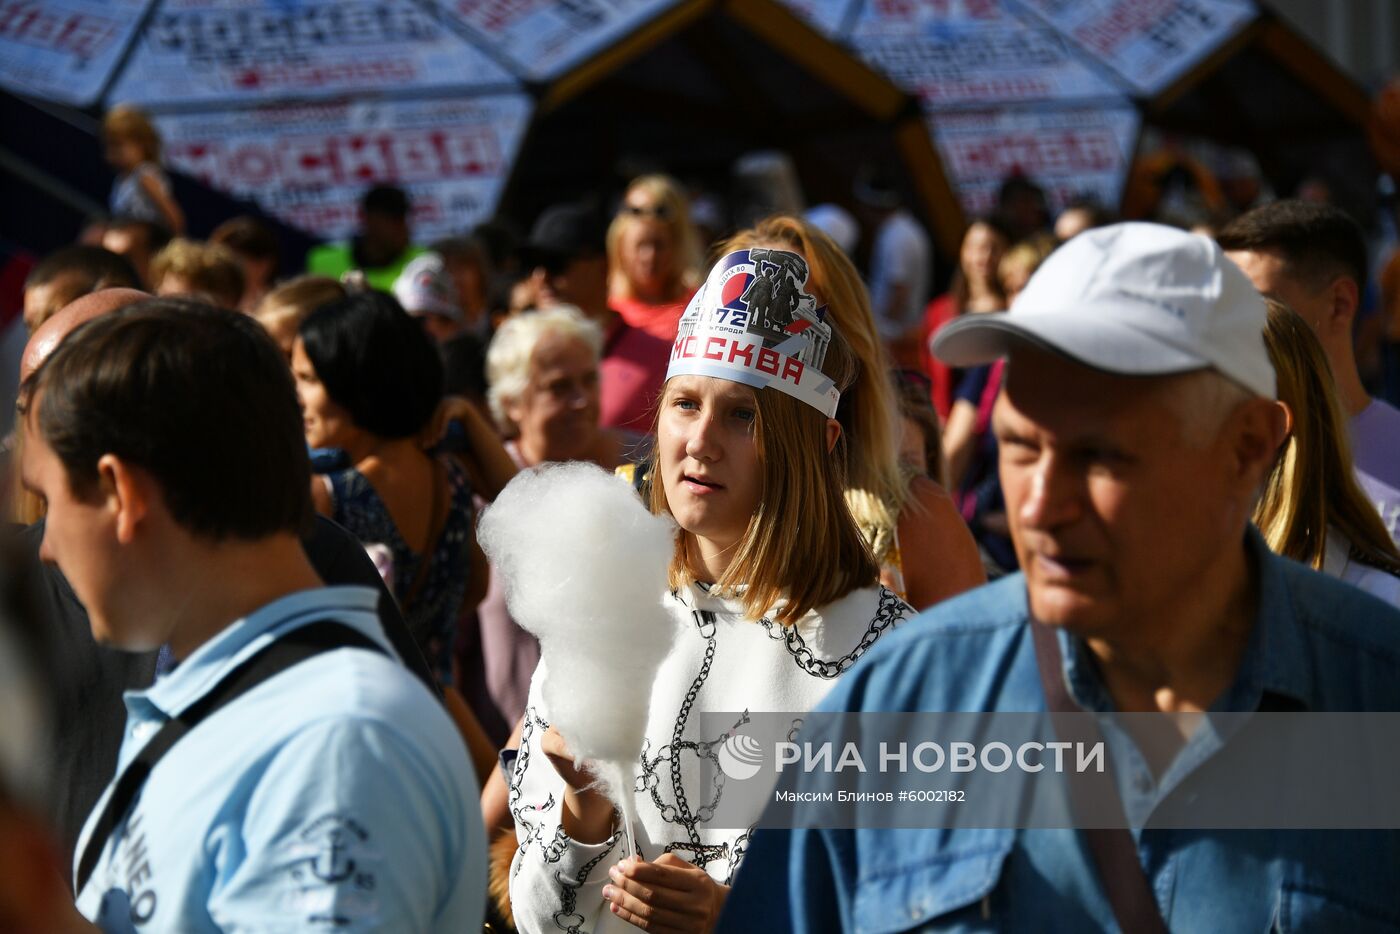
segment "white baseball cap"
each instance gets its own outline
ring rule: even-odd
[[[394,282],[393,294],[405,311],[414,316],[436,314],[455,320],[461,320],[464,316],[457,295],[456,287],[447,271],[442,256],[432,251],[418,255],[409,262]]]
[[[1266,399],[1276,397],[1276,378],[1262,337],[1268,313],[1262,296],[1213,240],[1168,226],[1146,223],[1124,223],[1085,231],[1056,250],[1035,273],[1008,312],[967,314],[944,326],[933,339],[933,351],[943,362],[960,367],[987,363],[1007,355],[1016,338],[1044,346],[1092,368],[1121,375],[1163,375],[1212,368]]]

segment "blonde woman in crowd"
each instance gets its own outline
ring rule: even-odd
[[[319,307],[347,298],[347,288],[333,278],[303,274],[272,289],[254,307],[252,314],[281,348],[290,363],[300,323]]]
[[[176,237],[152,259],[150,274],[152,286],[157,296],[192,296],[230,310],[238,310],[245,286],[245,276],[241,262],[233,251],[221,245]]]
[[[975,543],[946,492],[921,471],[902,466],[899,457],[902,427],[900,406],[887,355],[877,333],[866,290],[849,259],[831,238],[803,220],[779,214],[731,237],[722,248],[724,253],[756,247],[774,247],[795,252],[810,264],[812,292],[818,302],[827,305],[831,321],[841,331],[858,364],[858,371],[838,413],[845,439],[846,502],[881,568],[881,581],[919,610],[985,582]]]
[[[1348,582],[1392,604],[1400,606],[1400,554],[1355,477],[1346,425],[1335,390],[1331,370],[1321,345],[1307,322],[1281,303],[1266,298],[1270,310],[1264,339],[1278,379],[1278,400],[1288,413],[1289,434],[1268,477],[1253,519],[1274,551]]]
[[[665,175],[646,175],[632,181],[609,228],[606,239],[609,262],[609,303],[631,326],[641,328],[668,342],[674,338],[679,317],[699,282],[702,247],[690,218],[687,200],[678,182]]]

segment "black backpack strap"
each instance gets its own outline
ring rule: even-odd
[[[1136,934],[1167,934],[1167,928],[1144,870],[1136,843],[1128,830],[1121,826],[1115,829],[1087,828],[1082,830],[1100,881],[1121,931]],[[1043,693],[1059,740],[1098,742],[1102,737],[1097,725],[1087,717],[1072,718],[1063,715],[1085,713],[1070,695],[1064,679],[1062,657],[1057,636],[1051,627],[1032,620],[1030,624]],[[1124,810],[1112,772],[1106,769],[1103,773],[1088,772],[1071,775],[1071,802],[1077,811],[1091,800],[1097,809],[1116,808],[1116,815],[1125,823]]]
[[[75,892],[81,893],[95,868],[104,846],[132,804],[159,760],[203,720],[263,682],[311,657],[337,648],[360,648],[384,653],[379,644],[348,625],[331,620],[323,620],[300,627],[280,637],[238,665],[198,700],[164,724],[133,759],[117,780],[82,854],[77,873]]]

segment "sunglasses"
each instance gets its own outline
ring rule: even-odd
[[[640,206],[629,204],[623,204],[619,210],[619,214],[634,217],[649,217],[664,221],[671,219],[672,213],[669,205],[659,204],[652,206]]]

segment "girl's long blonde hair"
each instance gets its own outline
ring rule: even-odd
[[[1281,303],[1268,298],[1268,322],[1263,336],[1278,378],[1278,399],[1287,405],[1292,415],[1292,431],[1274,461],[1253,519],[1273,551],[1321,570],[1330,528],[1349,539],[1353,560],[1400,576],[1400,555],[1375,509],[1356,480],[1346,426],[1325,352],[1307,322]]]
[[[729,237],[719,254],[760,246],[777,246],[797,251],[807,260],[810,272],[809,287],[819,302],[827,305],[828,320],[841,333],[859,365],[854,383],[843,395],[839,416],[845,441],[846,503],[877,562],[884,563],[894,543],[898,516],[904,508],[917,508],[917,503],[909,497],[909,478],[898,462],[898,441],[901,425],[898,402],[891,375],[892,365],[877,333],[867,291],[849,258],[828,235],[797,217],[777,214]]]
[[[782,625],[793,625],[809,612],[878,582],[878,569],[843,499],[845,457],[827,455],[827,419],[814,408],[775,389],[754,389],[757,413],[753,428],[762,481],[759,504],[725,571],[714,587],[719,594],[738,597],[750,619],[757,619],[769,613]],[[859,366],[835,327],[822,370],[840,388],[849,385]],[[675,590],[697,580],[690,551],[692,535],[681,532],[670,567],[669,584]],[[651,510],[656,514],[669,512],[660,465],[660,442],[653,447],[649,465]],[[669,401],[669,383],[660,402],[662,412]]]

